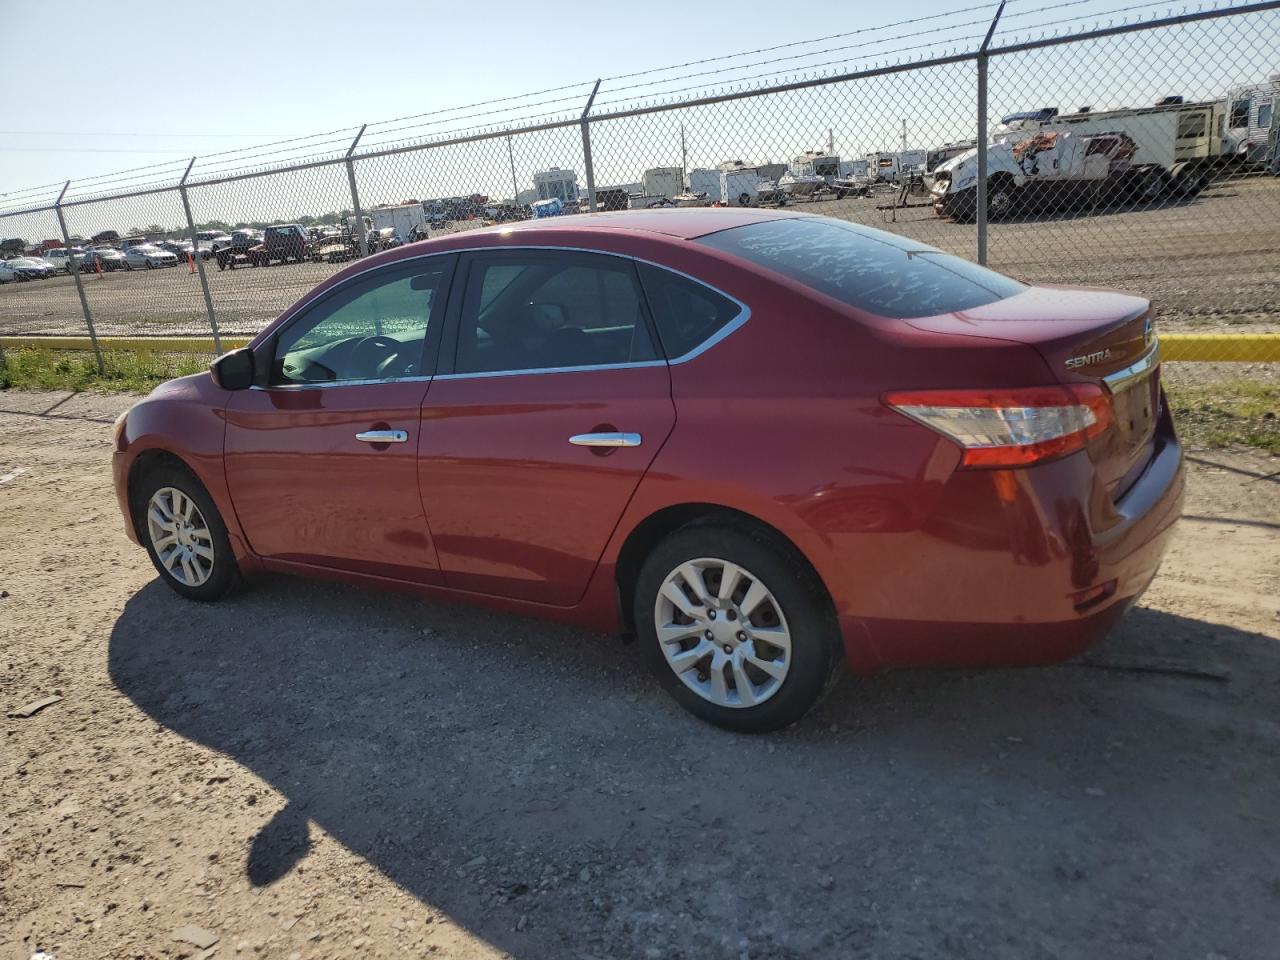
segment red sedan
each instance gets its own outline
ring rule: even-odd
[[[566,218],[459,234],[390,251],[350,266],[306,295],[244,348],[219,357],[210,372],[165,383],[117,424],[113,474],[129,536],[146,547],[165,583],[192,600],[218,600],[252,571],[272,570],[402,587],[636,635],[676,700],[705,720],[742,731],[772,730],[796,720],[819,698],[841,659],[858,674],[896,666],[1033,664],[1072,656],[1103,636],[1153,579],[1183,500],[1182,456],[1162,391],[1149,302],[1114,292],[1029,286],[910,240],[833,219],[751,210],[666,210]]]

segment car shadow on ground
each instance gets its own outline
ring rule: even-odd
[[[153,581],[131,598],[111,632],[108,669],[116,686],[155,721],[240,763],[281,792],[286,804],[236,851],[252,885],[269,885],[307,858],[313,822],[412,895],[515,957],[968,956],[1149,956],[1174,943],[1185,956],[1236,955],[1280,915],[1280,885],[1275,878],[1280,784],[1280,643],[1227,627],[1138,607],[1086,664],[1008,671],[916,671],[843,682],[808,719],[780,735],[749,737],[717,731],[683,714],[641,670],[635,648],[564,627],[346,587],[272,577],[222,605],[192,605]]]

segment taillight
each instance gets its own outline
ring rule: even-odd
[[[883,399],[893,409],[957,442],[964,450],[962,466],[975,468],[1020,466],[1062,456],[1083,448],[1090,439],[1105,431],[1113,421],[1110,394],[1095,383],[1056,386],[997,390],[933,390],[892,392]]]

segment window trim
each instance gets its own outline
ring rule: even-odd
[[[701,279],[662,263],[628,254],[576,246],[535,245],[505,246],[497,247],[486,246],[459,250],[460,254],[538,250],[543,251],[595,254],[628,261],[633,265],[643,263],[687,279],[729,300],[738,307],[738,313],[711,336],[687,352],[675,358],[667,357],[656,327],[646,292],[637,272],[636,279],[653,343],[664,359],[604,364],[458,373],[452,369],[436,373],[435,379],[452,380],[569,373],[579,373],[683,364],[701,355],[745,324],[751,315],[750,308],[741,300]],[[445,338],[440,351],[442,362],[436,366],[441,369],[445,356],[456,352],[462,300],[467,286],[467,275],[475,258],[469,255],[455,274],[455,290],[460,291],[456,298],[451,298],[450,313],[446,320]],[[454,357],[450,356],[449,367],[453,367]]]
[[[543,244],[491,245],[458,248],[440,252],[422,253],[386,264],[368,267],[353,274],[315,300],[302,306],[284,325],[274,331],[254,350],[269,350],[274,358],[274,344],[279,335],[314,307],[351,284],[377,270],[387,270],[434,257],[456,257],[442,323],[437,326],[438,333],[435,343],[435,372],[420,377],[270,386],[255,384],[250,389],[267,390],[334,389],[344,387],[420,381],[473,379],[528,375],[577,373],[683,364],[696,359],[745,325],[752,315],[750,307],[737,297],[699,278],[664,263],[629,254],[586,247]],[[655,360],[596,365],[479,372],[473,373],[440,372],[444,355],[455,350],[462,295],[471,258],[463,259],[466,254],[522,250],[591,253],[649,265],[687,279],[733,302],[738,307],[739,313],[703,342],[678,357]],[[655,345],[665,356],[665,349],[655,331],[655,325],[642,282],[640,288]]]
[[[457,277],[457,251],[445,251],[369,267],[354,274],[299,309],[284,323],[254,348],[256,368],[260,355],[267,356],[261,381],[250,385],[250,390],[271,391],[291,391],[430,381],[439,362],[442,331],[449,321]],[[432,372],[410,377],[398,377],[282,384],[271,384],[269,380],[278,342],[281,335],[334,297],[349,291],[352,286],[381,271],[390,274],[402,272],[411,273],[416,262],[438,258],[454,260],[446,269],[448,277],[444,292],[445,298],[439,322],[433,325],[428,318],[427,336],[424,341],[423,368],[431,367]]]

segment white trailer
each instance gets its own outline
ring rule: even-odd
[[[720,194],[722,201],[732,206],[750,206],[757,203],[759,195],[758,185],[760,178],[756,170],[752,168],[739,168],[732,170],[721,171]]]
[[[887,182],[896,182],[898,175],[898,154],[890,152],[874,152],[867,154],[866,160],[868,165],[868,176],[872,181]]]
[[[1224,149],[1229,155],[1250,166],[1267,163],[1271,159],[1268,155],[1271,131],[1280,121],[1280,73],[1273,75],[1264,83],[1231,88],[1227,97],[1228,112],[1225,124]]]
[[[924,174],[929,152],[923,149],[911,149],[902,151],[897,156],[897,162],[898,178],[902,179],[912,174]]]
[[[721,173],[716,170],[701,168],[689,170],[688,177],[688,189],[691,194],[706,194],[708,200],[715,202],[722,200],[721,187]]]
[[[395,206],[375,207],[370,212],[373,228],[377,230],[391,228],[401,240],[407,241],[416,227],[419,233],[425,233],[429,227],[424,207],[420,202]]]
[[[670,199],[684,192],[683,175],[681,168],[671,167],[658,167],[645,170],[642,176],[642,182],[643,193],[646,198],[664,197]]]

